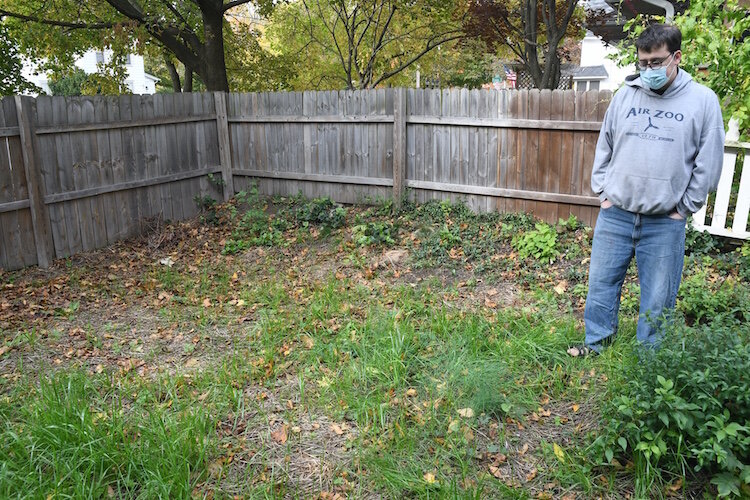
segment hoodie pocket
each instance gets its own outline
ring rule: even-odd
[[[613,171],[608,180],[605,191],[608,197],[617,205],[629,211],[638,213],[649,214],[667,213],[673,209],[677,202],[670,179],[639,175],[628,172]]]

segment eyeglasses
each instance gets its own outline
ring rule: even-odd
[[[666,61],[674,56],[674,53],[670,53],[670,55],[666,57],[649,60],[638,60],[637,65],[639,70],[643,71],[649,68],[654,69],[658,69],[669,64],[665,64]]]

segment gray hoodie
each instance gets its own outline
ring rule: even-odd
[[[591,180],[592,189],[602,200],[609,199],[614,205],[631,212],[646,214],[666,214],[675,210],[685,217],[699,210],[705,202],[709,192],[716,189],[721,172],[724,147],[724,129],[721,111],[717,97],[710,89],[694,81],[688,73],[680,69],[677,76],[661,96],[642,84],[640,77],[631,77],[614,96],[606,112],[597,144]]]

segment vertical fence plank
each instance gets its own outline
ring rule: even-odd
[[[216,118],[219,148],[220,161],[224,186],[223,193],[224,197],[224,201],[228,201],[234,194],[234,186],[232,174],[232,163],[227,114],[226,94],[222,92],[213,92],[216,110]]]
[[[36,113],[35,104],[33,99],[25,97],[16,96],[15,100],[22,150],[32,222],[37,262],[40,267],[48,268],[54,256],[54,243],[51,230],[48,210],[43,200],[45,193],[38,157],[39,145],[34,132],[34,117]]]
[[[406,94],[405,89],[394,89],[394,114],[393,137],[393,192],[394,206],[398,209],[402,206],[404,191],[404,184],[406,169],[406,117],[407,113],[406,104]]]
[[[748,231],[747,226],[750,209],[750,151],[745,150],[743,165],[741,168],[741,176],[738,190],[737,201],[735,209],[732,231],[740,236]]]
[[[0,262],[0,267],[7,269],[14,269],[23,265],[23,258],[21,251],[20,231],[18,221],[17,210],[0,214]],[[0,203],[17,201],[17,193],[14,188],[12,159],[10,153],[9,137],[2,137],[0,141]],[[7,105],[11,102],[11,98],[0,98],[0,127],[8,126],[13,114],[6,111]]]

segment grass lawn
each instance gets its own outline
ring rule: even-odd
[[[521,214],[474,215],[462,205],[433,202],[392,214],[389,205],[337,207],[323,200],[283,199],[261,200],[251,193],[220,207],[200,199],[206,210],[199,220],[159,226],[141,239],[63,261],[48,270],[33,268],[0,275],[0,497],[65,498],[113,497],[216,498],[622,498],[717,495],[709,473],[680,472],[621,452],[614,456],[594,443],[609,419],[602,409],[625,387],[624,369],[640,363],[634,341],[639,292],[632,268],[622,293],[620,334],[603,356],[581,359],[567,357],[566,347],[583,339],[582,315],[592,232],[572,218],[550,227]],[[695,329],[719,315],[733,317],[747,338],[748,255],[731,247],[715,248],[717,240],[692,233],[678,310]]]

